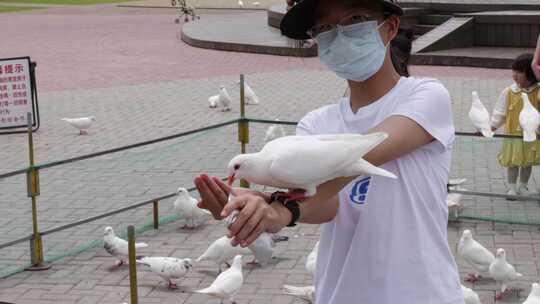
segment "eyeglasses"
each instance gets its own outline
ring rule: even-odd
[[[336,24],[325,24],[317,25],[308,30],[307,34],[312,38],[314,38],[319,35],[326,32],[332,31],[338,26],[347,26],[361,23],[371,21],[373,21],[382,16],[386,19],[390,14],[385,13],[383,14],[372,15],[364,14],[357,14],[349,16],[344,18]]]

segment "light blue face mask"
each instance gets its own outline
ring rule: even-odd
[[[385,59],[386,53],[386,47],[383,42],[378,30],[384,23],[378,26],[376,21],[365,22],[344,26],[337,25],[335,29],[330,31],[319,34],[314,38],[317,42],[319,55],[321,61],[339,76],[345,79],[359,82],[363,82],[370,78],[381,69]]]

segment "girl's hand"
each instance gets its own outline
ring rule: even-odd
[[[269,196],[263,193],[241,188],[231,188],[217,177],[210,177],[206,174],[202,174],[194,179],[194,182],[201,197],[201,199],[198,203],[198,208],[206,209],[211,212],[215,219],[219,220],[223,218],[221,214],[224,207],[228,202],[229,193],[231,192],[236,196],[246,194],[250,194],[258,196],[267,200],[269,200]]]
[[[246,193],[238,196],[224,207],[221,217],[225,217],[237,209],[241,210],[235,222],[229,228],[229,237],[234,237],[231,243],[234,246],[240,245],[245,248],[250,245],[264,232],[269,232],[273,233],[277,232],[286,226],[291,221],[291,215],[289,211],[280,204],[275,203],[271,205],[261,196],[250,193]]]

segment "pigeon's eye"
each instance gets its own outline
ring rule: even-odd
[[[240,169],[240,164],[239,166],[238,164],[234,166],[234,170],[236,170]]]

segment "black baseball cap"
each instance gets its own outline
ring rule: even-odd
[[[309,39],[308,30],[312,28],[315,22],[314,15],[315,10],[320,0],[300,0],[286,13],[281,22],[280,27],[282,34],[290,38],[300,40]],[[403,15],[403,10],[399,5],[396,0],[375,0],[381,4],[384,11],[390,14],[399,16]]]

